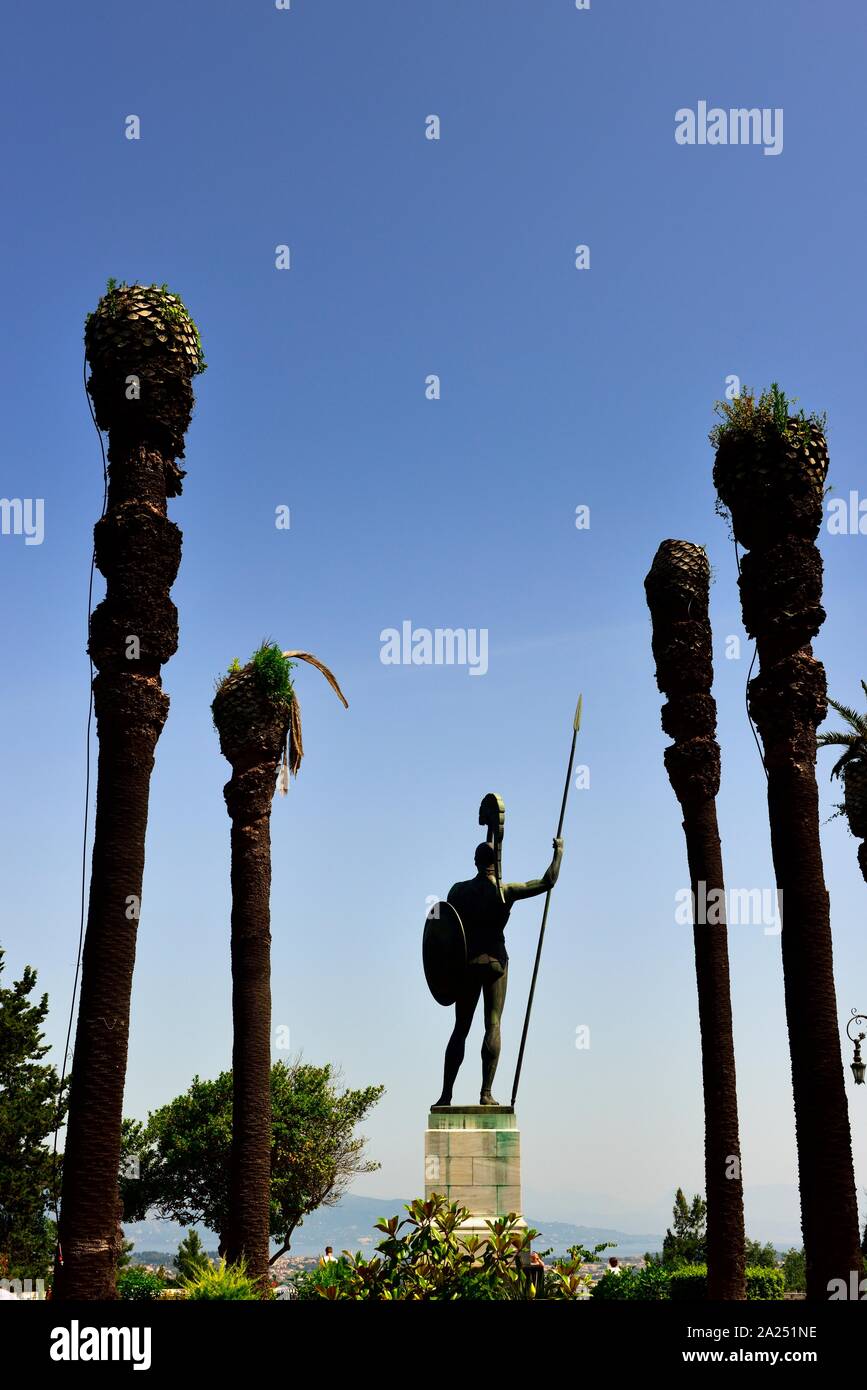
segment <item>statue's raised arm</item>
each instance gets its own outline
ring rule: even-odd
[[[511,883],[504,885],[503,891],[505,904],[509,907],[516,901],[537,896],[550,890],[556,884],[559,874],[563,850],[563,838],[555,838],[553,842],[554,850],[552,861],[541,878],[523,883]]]

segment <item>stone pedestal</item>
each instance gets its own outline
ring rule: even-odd
[[[469,1209],[471,1216],[462,1229],[470,1233],[486,1234],[486,1221],[514,1213],[521,1217],[520,1138],[514,1109],[510,1106],[451,1106],[432,1108],[425,1137],[425,1195],[440,1194]]]

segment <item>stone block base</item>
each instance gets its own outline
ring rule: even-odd
[[[486,1234],[486,1221],[514,1214],[523,1220],[521,1206],[520,1139],[514,1108],[508,1106],[451,1106],[432,1108],[425,1137],[425,1195],[442,1194],[470,1211],[470,1218],[462,1227],[469,1233]]]

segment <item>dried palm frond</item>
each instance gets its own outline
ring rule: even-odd
[[[288,764],[291,775],[296,776],[303,758],[303,748],[301,718],[300,706],[296,695],[293,699],[290,714],[289,745],[289,757]]]
[[[285,651],[281,654],[288,660],[299,659],[311,664],[321,672],[345,706],[348,710],[348,703],[336,679],[330,669],[314,656],[308,653],[295,650],[293,651]]]
[[[303,745],[300,703],[289,674],[292,660],[302,660],[316,667],[332,687],[346,708],[348,703],[333,673],[316,657],[300,651],[283,652],[273,643],[264,641],[244,668],[235,660],[227,674],[218,681],[212,709],[223,753],[232,762],[255,757],[280,763],[277,789],[282,796],[288,792],[289,777],[297,775],[303,758]]]
[[[280,794],[285,795],[288,790],[288,773],[296,777],[303,758],[303,749],[301,713],[297,692],[293,690],[290,711],[290,723],[278,787]],[[312,665],[321,672],[344,705],[348,710],[348,702],[331,670],[316,657],[311,654],[295,650],[281,652],[286,660],[302,660]]]

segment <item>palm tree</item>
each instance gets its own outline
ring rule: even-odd
[[[822,559],[815,543],[821,526],[828,459],[823,417],[796,415],[777,384],[757,398],[751,391],[716,407],[722,418],[710,436],[716,447],[714,481],[723,511],[729,514],[735,539],[750,552],[743,557],[739,581],[745,629],[756,640],[761,672],[749,683],[749,710],[762,738],[774,867],[783,910],[781,940],[785,998],[791,1060],[808,1299],[828,1299],[830,1282],[861,1269],[851,1142],[836,1007],[829,901],[823,874],[816,775],[816,730],[827,712],[825,672],[811,647],[825,616],[822,606]]]
[[[160,669],[178,647],[177,612],[168,595],[180,562],[181,532],[167,517],[167,499],[181,492],[183,445],[193,406],[192,378],[205,367],[198,332],[179,298],[163,288],[110,283],[86,324],[85,343],[91,374],[88,384],[97,423],[109,436],[106,510],[94,529],[95,563],[106,580],[106,595],[92,615],[88,650],[96,671],[93,693],[99,743],[97,794],[90,890],[62,1182],[62,1200],[53,1292],[56,1299],[114,1299],[119,1210],[118,1177],[131,993],[143,875],[150,773],[170,702],[161,687]]]
[[[272,643],[264,643],[243,669],[236,660],[219,685],[211,708],[222,752],[232,766],[232,776],[223,790],[231,823],[231,943],[233,1035],[233,1123],[229,1175],[229,1214],[225,1255],[230,1264],[244,1258],[248,1272],[265,1294],[268,1287],[269,1245],[270,1161],[272,1134],[271,1095],[270,885],[271,881],[270,814],[278,769],[282,756],[281,791],[285,791],[289,772],[297,773],[303,755],[300,710],[289,673],[298,658],[319,668],[347,708],[347,702],[331,671],[309,653],[281,651]]]
[[[844,789],[844,800],[840,809],[846,816],[851,834],[862,841],[858,849],[858,861],[863,877],[867,882],[867,715],[858,713],[853,709],[828,697],[828,703],[844,720],[848,728],[841,732],[826,731],[818,735],[818,747],[834,746],[846,749],[832,770],[831,777],[841,777]],[[861,680],[862,689],[867,696],[867,683]]]
[[[694,945],[699,1011],[705,1119],[708,1297],[712,1299],[745,1299],[745,1243],[736,1082],[722,860],[715,801],[720,779],[720,752],[716,737],[716,706],[712,693],[712,637],[708,611],[710,569],[704,549],[688,541],[666,540],[659,546],[644,584],[652,619],[657,684],[668,699],[662,710],[662,728],[674,741],[665,751],[665,766],[682,810],[694,909]],[[699,921],[694,906],[700,901],[719,905],[706,922]]]

